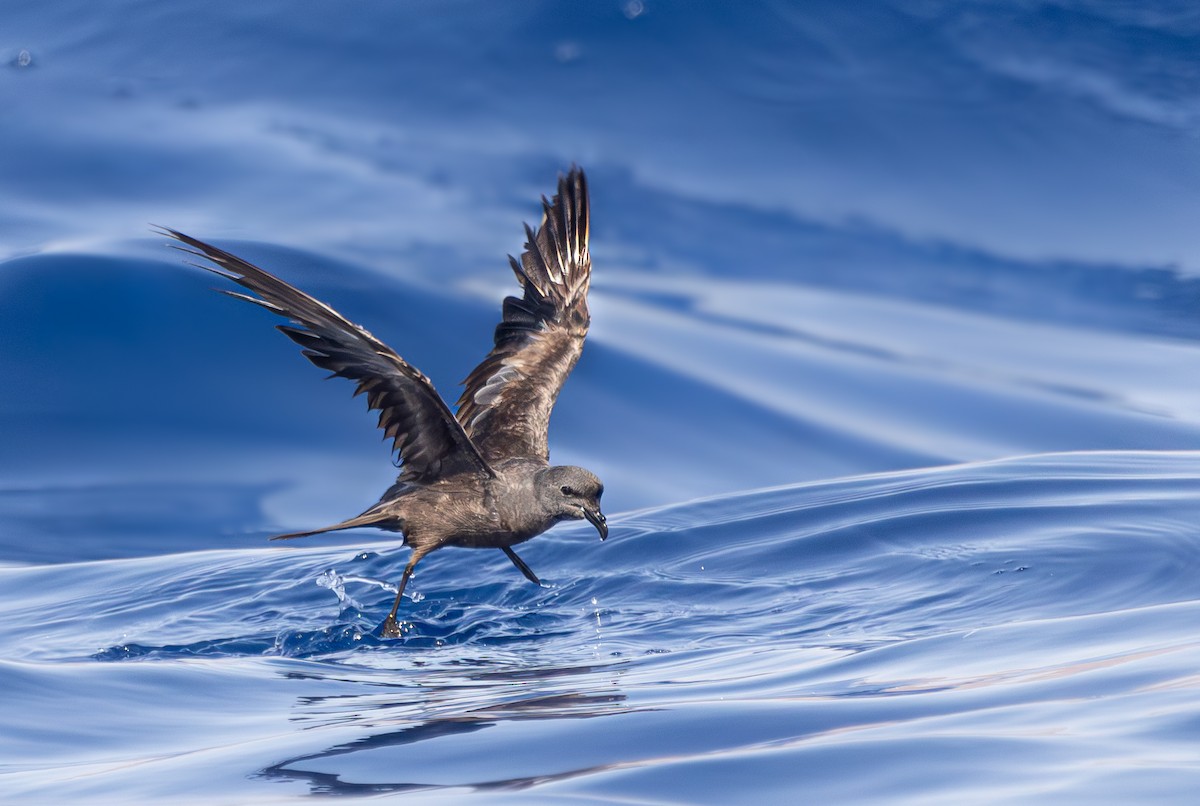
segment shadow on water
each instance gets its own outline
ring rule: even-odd
[[[569,669],[480,670],[444,686],[415,686],[381,682],[368,694],[301,698],[291,719],[308,727],[354,724],[364,729],[368,735],[315,752],[290,757],[263,769],[256,775],[264,780],[301,782],[308,785],[312,794],[369,794],[434,789],[450,786],[474,789],[518,789],[599,771],[601,767],[546,774],[450,783],[419,779],[419,773],[398,759],[389,764],[387,751],[429,741],[457,738],[506,724],[544,720],[585,719],[630,712],[624,693],[614,687],[612,680],[597,680],[596,675],[612,668],[583,666]],[[460,701],[464,689],[480,687],[494,695],[502,694],[504,701],[423,718],[411,714],[428,710],[431,703]],[[395,768],[419,780],[350,780],[356,775],[379,779]],[[515,693],[531,686],[538,687],[532,694]],[[319,675],[299,675],[320,681]],[[366,761],[354,763],[359,755]]]

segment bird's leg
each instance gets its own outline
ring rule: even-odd
[[[511,548],[505,546],[500,548],[523,575],[529,580],[535,584],[540,586],[541,582],[528,566]]]
[[[403,593],[416,564],[420,560],[424,553],[417,553],[415,550],[402,575],[393,607],[381,627],[381,636],[387,638],[397,638],[401,635],[396,617]]]

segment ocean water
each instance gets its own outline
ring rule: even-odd
[[[1199,14],[1188,3],[939,3],[419,2],[354,4],[10,2],[0,14],[0,722],[0,801],[275,803],[337,794],[431,802],[590,803],[1192,803],[1200,780],[1200,399]],[[186,265],[148,225],[168,225],[230,248],[335,305],[428,373],[447,398],[486,351],[502,297],[516,287],[504,262],[570,162],[586,167],[593,190],[593,332],[550,425],[553,460],[589,466],[605,480],[611,538],[602,544],[587,524],[560,525],[521,551],[545,585],[531,586],[499,553],[446,549],[425,559],[410,584],[399,640],[376,637],[408,552],[393,536],[361,530],[278,546],[267,535],[337,521],[372,504],[397,472],[363,404],[303,361],[266,312],[210,292],[221,281]]]

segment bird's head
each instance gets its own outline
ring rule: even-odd
[[[602,482],[591,472],[583,468],[571,466],[558,466],[548,468],[541,472],[538,484],[541,498],[560,519],[587,519],[597,530],[602,541],[608,537],[608,529],[605,517],[601,511],[600,502],[604,489]]]

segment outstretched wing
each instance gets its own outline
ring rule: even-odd
[[[552,203],[543,199],[544,217],[536,232],[526,226],[527,242],[520,261],[508,258],[524,292],[523,298],[509,297],[504,300],[502,320],[495,330],[495,347],[464,381],[465,389],[458,403],[458,420],[486,460],[493,462],[512,457],[525,457],[548,461],[548,425],[552,408],[564,382],[580,356],[590,321],[586,298],[590,282],[589,227],[589,203],[586,179],[580,168],[574,167],[560,180]]]
[[[467,471],[495,475],[427,378],[369,332],[345,319],[336,311],[271,274],[223,250],[166,227],[162,232],[189,246],[180,250],[208,259],[218,268],[199,266],[238,283],[258,296],[229,291],[223,293],[252,302],[292,321],[276,327],[303,348],[303,354],[315,365],[356,382],[356,395],[366,393],[369,409],[379,411],[379,425],[403,461],[400,481],[426,482]]]

